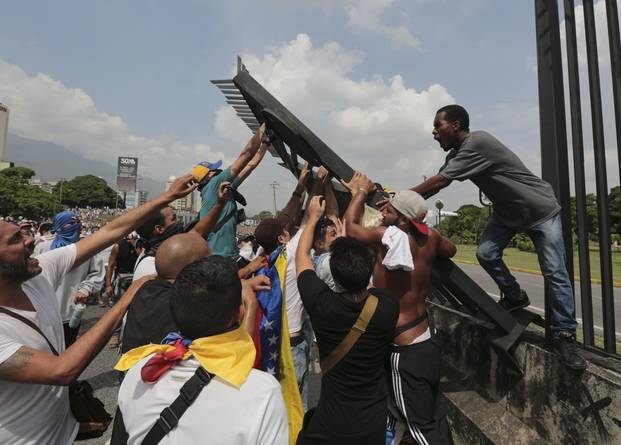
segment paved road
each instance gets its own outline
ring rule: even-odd
[[[117,352],[110,349],[106,346],[96,357],[82,374],[80,379],[87,379],[93,387],[95,391],[95,395],[100,398],[105,405],[108,412],[113,415],[116,409],[118,388],[119,386],[118,373],[112,369],[119,357]],[[94,306],[88,306],[84,314],[81,328],[81,332],[91,327],[101,316],[107,310]],[[111,425],[105,435],[101,438],[78,442],[82,444],[95,445],[105,444],[110,437],[111,429]]]
[[[512,272],[524,290],[527,292],[532,303],[529,308],[543,315],[544,311],[544,284],[542,276],[528,273]],[[457,263],[461,268],[488,293],[497,298],[499,295],[499,290],[496,284],[480,266],[462,263]],[[603,334],[601,285],[592,285],[592,293],[593,315],[596,334]],[[621,288],[614,288],[615,316],[615,322],[617,338],[621,338]],[[575,282],[576,296],[576,308],[578,320],[580,323],[582,314],[580,295],[580,282]]]

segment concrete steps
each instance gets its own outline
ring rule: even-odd
[[[507,401],[495,402],[486,400],[473,390],[468,390],[449,394],[445,394],[447,401],[447,410],[452,433],[456,445],[462,444],[467,445],[475,444],[480,445],[504,444],[523,445],[545,445],[550,443],[541,438],[534,429],[525,424],[507,410]]]

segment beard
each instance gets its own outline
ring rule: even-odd
[[[0,276],[6,281],[13,283],[22,283],[38,275],[41,271],[41,267],[28,267],[28,259],[25,263],[12,264],[0,260]]]

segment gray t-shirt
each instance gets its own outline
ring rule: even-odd
[[[475,183],[492,202],[495,215],[507,226],[514,229],[528,229],[546,221],[559,212],[560,208],[551,185],[533,174],[512,151],[487,132],[474,130],[463,142],[459,148],[452,149],[447,156],[445,163],[440,169],[439,174],[449,180],[457,180],[462,181],[468,179]]]

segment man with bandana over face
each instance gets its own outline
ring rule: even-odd
[[[72,344],[77,337],[81,325],[72,328],[68,325],[76,303],[83,303],[90,294],[98,288],[105,272],[101,256],[95,255],[65,275],[62,281],[56,289],[56,296],[60,306],[66,347]],[[54,217],[52,231],[55,236],[52,240],[44,243],[40,247],[41,253],[56,249],[76,243],[80,238],[80,233],[82,229],[82,225],[77,215],[71,211],[64,211],[59,213]]]

